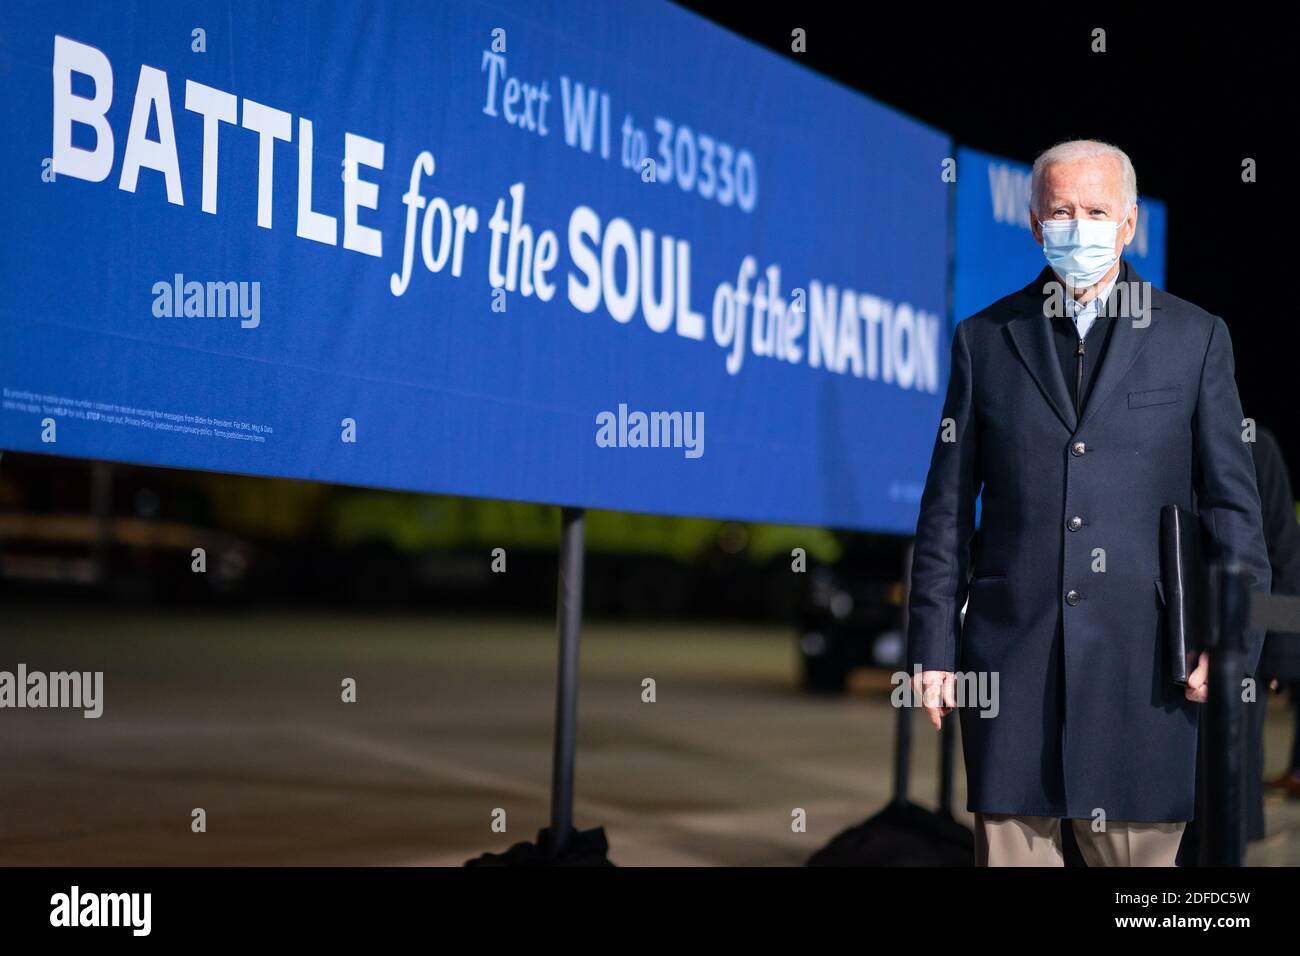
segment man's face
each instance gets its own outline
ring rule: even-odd
[[[1118,222],[1115,251],[1118,256],[1135,235],[1138,207],[1123,209],[1122,165],[1115,157],[1099,157],[1052,164],[1045,170],[1039,208],[1032,211],[1031,226],[1035,241],[1041,245],[1043,241],[1040,220],[1100,219]]]

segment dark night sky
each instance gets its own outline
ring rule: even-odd
[[[743,36],[950,133],[956,142],[1024,161],[1063,138],[1098,138],[1126,149],[1136,166],[1140,192],[1164,200],[1169,206],[1167,289],[1226,319],[1232,335],[1244,412],[1277,433],[1294,479],[1300,482],[1300,426],[1294,413],[1298,384],[1295,293],[1273,279],[1300,274],[1300,262],[1289,262],[1285,227],[1292,225],[1300,253],[1300,217],[1281,198],[1281,186],[1291,181],[1281,143],[1296,122],[1295,81],[1294,23],[1260,7],[1191,8],[1138,14],[1052,15],[1048,6],[1022,13],[991,5],[977,15],[917,3],[915,14],[848,17],[849,5],[769,7],[757,15],[750,4],[682,3]],[[807,30],[808,53],[790,53],[790,31],[797,26]],[[1257,160],[1259,182],[1243,184],[1240,165],[1246,156]],[[1108,52],[1095,55],[1090,48],[1093,28],[1105,28]]]

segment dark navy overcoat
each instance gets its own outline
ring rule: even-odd
[[[1048,267],[1031,284],[959,323],[954,333],[950,380],[933,453],[917,524],[909,604],[909,663],[927,669],[998,675],[996,717],[981,717],[974,700],[959,709],[971,811],[1076,818],[1168,822],[1192,820],[1199,709],[1170,678],[1163,628],[1159,551],[1160,508],[1173,503],[1200,513],[1210,545],[1251,572],[1256,590],[1268,591],[1270,576],[1255,475],[1235,379],[1231,341],[1223,320],[1162,290],[1152,289],[1147,312],[1119,316],[1080,418],[1053,342],[1045,288],[1056,279]],[[1249,634],[1250,673],[1258,660],[1263,635]],[[1125,259],[1116,284],[1142,281]],[[975,535],[976,498],[981,496],[979,534]]]

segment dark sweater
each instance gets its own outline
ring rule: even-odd
[[[1119,320],[1109,314],[1104,301],[1084,339],[1082,400],[1076,395],[1078,380],[1078,335],[1073,316],[1055,316],[1051,318],[1054,341],[1069,395],[1077,408],[1085,408],[1098,370],[1106,354],[1114,325]],[[1128,270],[1127,261],[1122,261],[1121,267],[1107,299],[1114,297],[1117,286],[1126,280]]]

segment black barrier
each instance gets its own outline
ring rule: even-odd
[[[1205,803],[1204,836],[1199,843],[1198,862],[1203,866],[1240,866],[1244,863],[1246,839],[1243,812],[1243,762],[1245,742],[1246,703],[1238,689],[1246,672],[1246,631],[1251,629],[1267,631],[1273,636],[1300,637],[1300,596],[1259,594],[1251,591],[1249,574],[1236,565],[1212,564],[1207,574],[1210,616],[1204,647],[1209,659],[1209,684],[1204,741]]]

